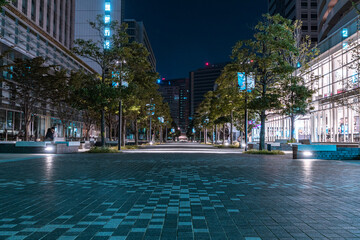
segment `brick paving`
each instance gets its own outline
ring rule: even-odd
[[[203,153],[191,153],[191,149],[200,150],[196,145],[186,148],[187,153],[180,153],[181,148],[167,147],[165,153],[151,153],[93,154],[79,154],[50,156],[29,156],[0,161],[0,239],[148,239],[243,239],[247,240],[272,239],[360,239],[360,164],[353,162],[313,160],[292,160],[290,156],[260,156],[226,153],[213,149],[200,148]],[[162,148],[153,146],[152,150]]]

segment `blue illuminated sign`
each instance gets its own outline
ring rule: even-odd
[[[110,15],[105,15],[104,20],[105,24],[111,23],[110,22]]]
[[[355,84],[358,82],[358,74],[354,74],[351,78],[352,79],[352,83]]]
[[[157,79],[157,83],[160,84],[161,83],[161,79]]]
[[[348,42],[343,42],[342,47],[343,45],[343,49],[348,49]]]
[[[348,36],[348,29],[347,28],[343,28],[342,31],[342,36],[343,38],[347,38]]]
[[[104,49],[109,49],[110,47],[110,41],[109,40],[105,40],[104,45]]]
[[[246,76],[245,73],[238,72],[237,74],[238,76],[238,86],[240,89],[241,90],[246,90],[246,83],[245,79],[247,79],[247,91],[250,92],[251,92],[251,88],[252,90],[255,86],[255,82],[253,76],[250,75]]]
[[[110,35],[110,28],[106,27],[104,31],[104,36],[109,37]]]
[[[301,67],[301,63],[299,61],[297,64],[297,68],[300,68]]]
[[[105,11],[111,11],[111,6],[110,2],[105,2]]]

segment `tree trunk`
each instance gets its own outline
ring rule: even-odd
[[[215,124],[215,144],[217,144],[218,136],[217,124]]]
[[[230,144],[233,145],[233,111],[231,111],[231,117],[230,132]]]
[[[126,120],[127,119],[123,118],[123,124],[122,139],[122,146],[125,146],[126,134]]]
[[[160,136],[160,143],[163,143],[163,130],[161,125],[160,127],[160,131],[159,136],[160,134],[159,138]]]
[[[291,121],[291,125],[290,130],[291,130],[290,135],[290,140],[293,141],[291,140],[295,139],[295,125],[294,127],[295,121],[295,116],[292,114],[290,117]]]
[[[101,109],[101,130],[100,128],[101,132],[101,146],[104,147],[105,147],[105,110],[103,109]]]
[[[25,128],[25,141],[29,141],[29,136],[30,128],[29,130],[30,126],[30,121],[26,121]]]
[[[139,129],[138,131],[138,125],[137,120],[136,118],[134,122],[135,132],[135,145],[137,146],[139,144],[138,139],[139,134],[138,133]]]
[[[262,111],[260,115],[261,122],[260,137],[260,141],[259,150],[265,150],[265,126],[266,116],[265,111]]]
[[[63,134],[61,135],[63,135],[65,142],[66,140],[66,124],[61,125],[63,126]]]
[[[214,128],[214,126],[212,126],[212,136],[211,141],[213,145],[214,143],[214,135],[216,134]]]
[[[109,122],[108,126],[109,128],[109,133],[108,138],[109,136],[109,141],[112,141],[112,125],[110,121]]]
[[[29,135],[30,131],[31,115],[27,110],[27,108],[25,105],[24,112],[24,116],[25,120],[24,118],[25,124],[25,141],[29,141],[30,137]]]
[[[225,140],[226,136],[225,137],[226,133],[225,135],[226,126],[225,128],[225,122],[223,125],[223,146],[225,144]]]
[[[90,137],[89,133],[91,128],[91,124],[89,128],[88,126],[86,129],[86,136],[85,137],[86,141],[89,141],[89,137]]]
[[[204,144],[207,144],[207,130],[205,126],[204,131]]]

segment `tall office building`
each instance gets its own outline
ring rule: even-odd
[[[355,18],[358,14],[355,8],[352,7],[352,3],[359,3],[360,0],[335,0],[331,1],[327,0],[320,0],[319,3],[318,13],[319,19],[318,25],[319,27],[319,40],[321,41],[331,35],[343,26]]]
[[[309,35],[313,44],[318,43],[318,28],[317,15],[318,17],[317,10],[317,0],[268,0],[269,12],[272,15],[279,14],[284,17],[288,19],[295,20],[301,20],[303,24],[302,27],[302,35],[304,36]]]
[[[0,51],[3,52],[11,48],[12,50],[7,56],[2,59],[2,65],[11,64],[17,58],[32,58],[40,56],[46,59],[48,64],[52,64],[57,65],[69,70],[84,69],[88,71],[93,71],[89,66],[69,50],[71,46],[74,36],[74,0],[19,0],[13,2],[2,8],[2,13],[0,16],[1,24]],[[11,86],[3,82],[0,86],[1,97],[0,104],[0,140],[15,140],[20,131],[25,131],[22,109],[16,104]],[[32,118],[30,135],[37,137],[45,136],[45,130],[50,127],[54,126],[58,128],[58,134],[61,138],[63,132],[61,123],[52,107],[46,104],[41,104]],[[77,137],[81,137],[82,130],[81,115],[72,122],[71,126],[67,131],[68,136]],[[1,73],[5,77],[10,77],[5,70]]]
[[[190,117],[192,118],[196,112],[197,108],[204,99],[204,96],[207,92],[215,90],[215,81],[220,75],[226,64],[227,63],[217,64],[212,64],[206,63],[206,66],[190,73],[189,90],[190,88]]]
[[[120,25],[122,21],[122,9],[123,0],[75,0],[75,39],[93,40],[94,42],[101,41],[104,36],[111,34],[109,30],[109,32],[100,34],[89,25],[89,22],[94,21],[98,15],[103,15],[105,23],[109,23],[112,21],[117,21]],[[100,73],[101,69],[96,63],[90,60],[83,58],[86,63],[98,72]]]
[[[189,79],[185,78],[185,79],[161,80],[158,82],[159,86],[159,90],[164,99],[164,101],[168,103],[170,109],[170,113],[173,120],[180,128],[182,133],[186,133],[189,117],[189,100],[188,102],[189,94],[189,88],[188,90],[189,83]]]
[[[128,24],[128,29],[127,31],[129,35],[130,41],[135,41],[144,45],[147,50],[148,50],[149,54],[148,59],[151,65],[154,72],[156,72],[156,59],[149,39],[143,22],[139,22],[133,19],[124,19],[123,23],[124,22]]]
[[[18,0],[13,2],[8,9],[11,9],[11,7],[15,7],[18,12],[20,12],[29,20],[34,24],[39,27],[49,35],[66,47],[71,48],[74,37],[74,25],[75,7],[74,9],[75,0]]]

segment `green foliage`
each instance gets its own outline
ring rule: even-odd
[[[266,155],[285,155],[285,153],[279,150],[267,151],[269,150],[250,150],[242,153],[247,154],[251,154]]]
[[[37,57],[32,59],[15,59],[13,64],[7,65],[1,68],[7,72],[7,77],[2,76],[2,81],[6,83],[10,87],[12,95],[10,101],[19,105],[24,114],[25,130],[25,139],[29,141],[29,127],[32,115],[36,113],[41,105],[46,103],[47,99],[53,97],[53,90],[52,81],[56,81],[59,76],[56,74],[55,66],[45,64],[45,60],[41,57]]]
[[[296,143],[298,141],[294,138],[293,138],[289,140],[288,139],[287,143]]]
[[[3,6],[4,6],[14,1],[15,0],[0,0],[0,7]]]
[[[107,147],[94,147],[90,149],[87,153],[118,153],[120,152],[116,149]]]
[[[123,147],[122,146],[122,150],[134,150],[139,149],[139,146],[135,145],[128,145]]]
[[[214,147],[221,148],[240,148],[238,146],[234,145],[226,145],[228,146],[224,145],[214,145]]]

